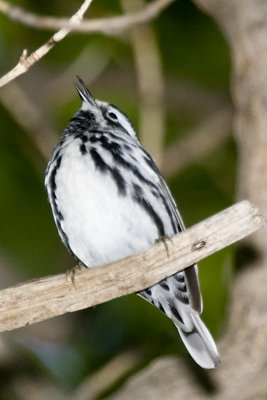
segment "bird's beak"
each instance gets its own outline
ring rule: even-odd
[[[98,109],[98,106],[95,100],[89,90],[86,86],[82,79],[77,75],[76,77],[77,79],[77,83],[75,82],[74,84],[82,102],[85,102],[94,107],[97,107]]]

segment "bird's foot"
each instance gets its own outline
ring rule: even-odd
[[[80,262],[71,269],[66,272],[66,276],[67,280],[70,280],[74,288],[76,289],[75,280],[75,275],[79,272],[80,272],[85,269],[88,269]]]
[[[155,244],[162,243],[163,243],[164,246],[168,257],[169,258],[170,256],[168,244],[171,243],[172,245],[172,238],[168,236],[160,236],[157,240],[156,238]]]

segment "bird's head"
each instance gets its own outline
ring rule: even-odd
[[[129,119],[123,112],[113,105],[99,100],[95,99],[81,78],[77,76],[77,83],[75,83],[75,86],[82,102],[81,110],[88,115],[88,122],[91,121],[94,126],[97,125],[104,131],[116,131],[121,130],[125,133],[133,137],[137,137],[136,136],[134,129]]]

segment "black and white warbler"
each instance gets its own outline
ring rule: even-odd
[[[183,222],[168,188],[151,156],[143,149],[136,136],[134,129],[126,115],[113,105],[94,99],[82,80],[79,77],[76,87],[82,102],[82,107],[71,120],[53,154],[46,171],[45,183],[55,222],[61,239],[70,252],[80,261],[88,267],[98,267],[146,250],[159,238],[173,235],[185,229]],[[199,317],[202,311],[202,299],[198,279],[197,265],[194,265],[139,293],[144,298],[164,312],[174,323],[184,343],[194,360],[204,368],[214,368],[219,362],[219,355],[215,344],[209,332]]]

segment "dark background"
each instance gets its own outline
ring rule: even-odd
[[[60,43],[44,58],[26,74],[0,91],[0,256],[1,288],[37,277],[64,272],[76,264],[60,242],[52,217],[43,183],[47,161],[37,144],[39,140],[47,144],[47,155],[53,151],[46,133],[60,137],[69,120],[80,105],[73,83],[76,74],[80,75],[89,86],[95,97],[116,104],[129,115],[138,132],[140,98],[130,35],[125,33],[117,37],[73,33]],[[23,399],[21,382],[49,383],[61,393],[75,390],[96,371],[121,354],[138,354],[136,362],[121,376],[122,380],[160,354],[175,354],[189,358],[172,323],[159,312],[134,294],[74,314],[60,317],[9,333],[2,334],[0,339],[1,399]],[[164,149],[179,138],[183,140],[219,110],[229,106],[229,54],[224,40],[214,23],[187,0],[176,1],[150,25],[155,35],[162,67],[165,90],[163,104],[166,114]],[[187,225],[192,225],[233,203],[235,186],[236,151],[231,132],[226,132],[224,140],[209,153],[191,162],[168,179],[170,188]],[[222,334],[227,313],[228,292],[233,268],[233,248],[228,248],[200,262],[200,277],[204,300],[203,318],[216,339]],[[28,28],[0,14],[0,75],[4,74],[16,64],[24,48],[32,51],[48,40],[52,32]],[[80,1],[17,1],[16,4],[37,13],[58,16],[69,16],[80,6]],[[86,17],[91,18],[121,14],[121,3],[100,0],[94,2]],[[216,137],[216,129],[211,133]],[[153,133],[149,132],[152,142]]]

